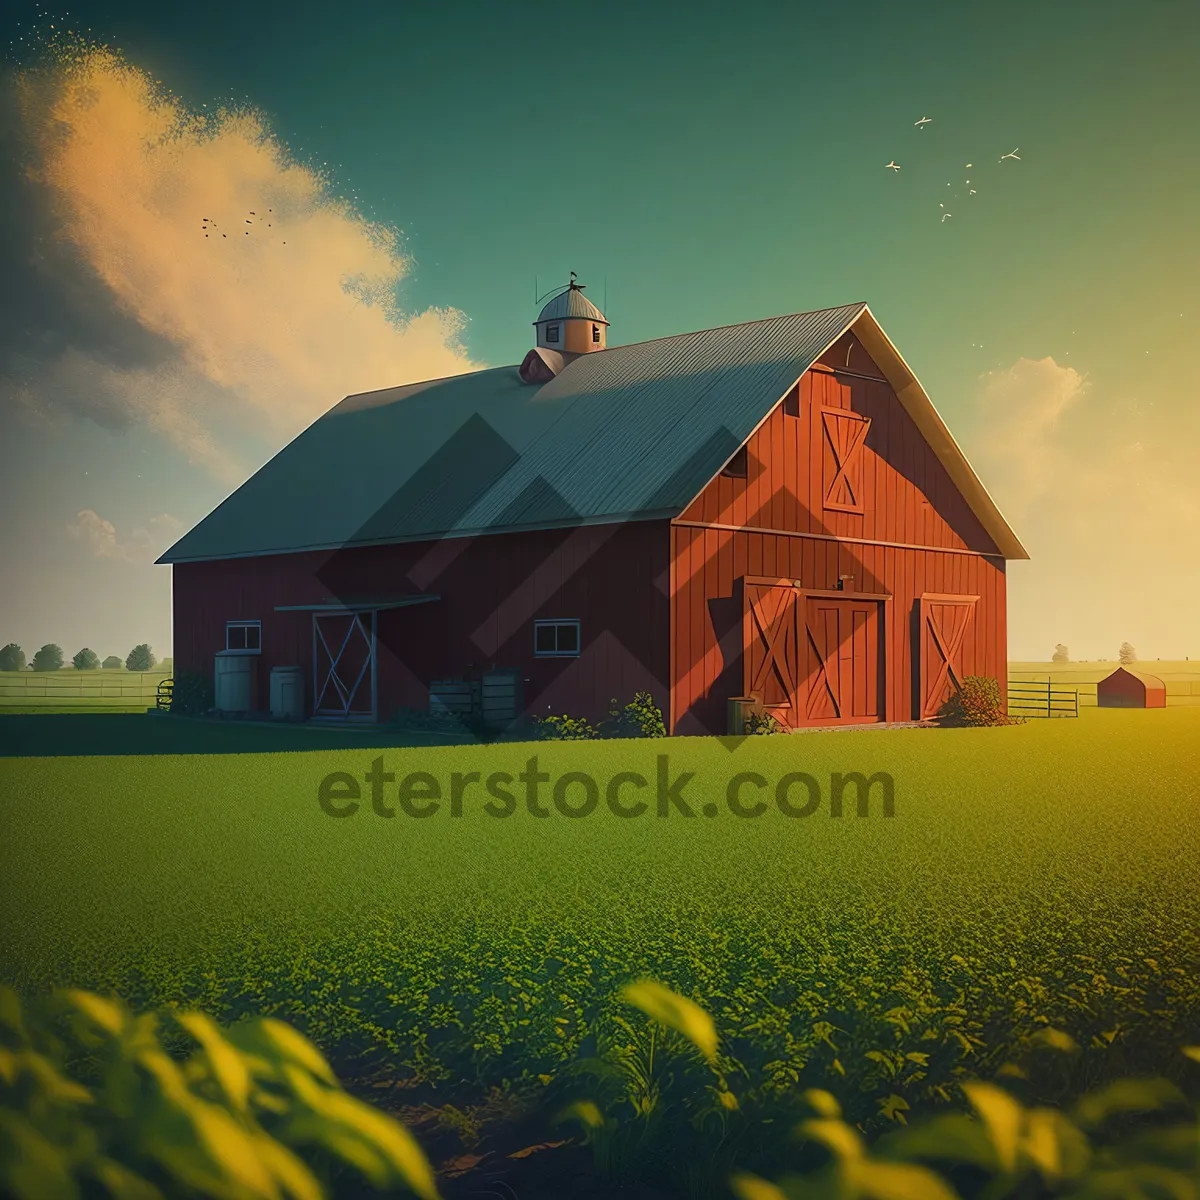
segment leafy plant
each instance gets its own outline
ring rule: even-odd
[[[1126,666],[1134,664],[1137,660],[1137,655],[1135,649],[1128,641],[1123,642],[1119,650],[1119,663]]]
[[[1070,661],[1069,654],[1069,648],[1063,644],[1057,644],[1051,660],[1056,663],[1066,663]]]
[[[787,728],[771,714],[764,712],[750,712],[745,719],[744,731],[748,735],[762,735],[782,733],[787,732]]]
[[[21,1200],[102,1195],[131,1200],[204,1197],[223,1200],[318,1200],[330,1194],[329,1179],[351,1170],[379,1189],[402,1186],[426,1200],[438,1200],[432,1171],[418,1144],[403,1125],[345,1092],[318,1050],[292,1027],[272,1018],[254,1020],[224,1031],[198,1011],[134,1015],[121,1002],[83,991],[63,991],[41,1005],[23,1009],[15,991],[0,987],[0,1191]]]
[[[14,643],[9,643],[0,650],[0,671],[19,671],[25,669],[26,661],[24,653],[20,646]]]
[[[595,739],[600,736],[599,730],[583,718],[575,718],[565,715],[554,715],[534,718],[532,730],[534,737],[540,740],[586,740]]]
[[[963,679],[962,684],[941,706],[939,714],[942,723],[949,726],[973,726],[984,727],[1014,724],[1019,722],[1007,714],[998,682],[994,678],[983,676],[968,676]]]
[[[652,695],[645,691],[638,691],[630,703],[620,706],[615,698],[611,700],[609,716],[599,727],[599,736],[613,738],[648,737],[666,737],[666,729],[662,711],[655,705]]]
[[[94,670],[98,669],[100,665],[100,661],[95,652],[90,649],[85,647],[78,652],[73,656],[73,664],[76,670]]]
[[[213,681],[205,674],[194,672],[184,672],[174,677],[171,697],[170,712],[191,716],[202,715],[210,711],[215,703]]]

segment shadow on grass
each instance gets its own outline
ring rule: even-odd
[[[36,757],[213,754],[254,754],[348,749],[441,746],[475,742],[470,734],[454,735],[380,727],[363,728],[273,724],[268,722],[200,719],[150,713],[0,714],[0,757]]]

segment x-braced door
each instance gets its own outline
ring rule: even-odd
[[[805,595],[801,659],[804,665],[802,697],[802,725],[864,724],[881,721],[885,718],[881,622],[881,600],[857,600],[849,593],[843,596]]]
[[[313,613],[314,667],[314,715],[340,717],[350,720],[374,720],[376,715],[376,663],[375,611],[360,612]]]
[[[978,596],[925,593],[919,598],[920,718],[925,719],[935,716],[943,704],[962,684],[962,649],[968,629],[972,621]]]
[[[751,582],[747,579],[745,586],[743,645],[744,649],[744,695],[757,695],[767,712],[791,729],[797,722],[796,704],[798,676],[797,591],[790,580]]]

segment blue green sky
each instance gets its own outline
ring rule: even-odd
[[[348,392],[520,359],[530,344],[535,276],[543,291],[575,271],[610,317],[612,344],[865,299],[922,381],[1033,557],[1010,568],[1010,657],[1045,659],[1061,641],[1079,658],[1111,657],[1127,639],[1146,657],[1199,657],[1200,393],[1193,362],[1200,305],[1200,7],[1193,2],[813,5],[376,3],[39,6],[17,0],[0,20],[4,50],[0,370],[4,562],[12,564],[0,603],[0,641],[124,654],[135,641],[169,649],[168,573],[151,559],[309,421]],[[237,231],[238,251],[199,241],[202,215]],[[284,220],[246,233],[240,224],[270,196]]]

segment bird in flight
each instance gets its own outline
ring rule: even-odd
[[[1013,152],[1003,155],[999,161],[1003,161],[1010,158],[1020,161],[1019,155],[1015,152],[1020,147],[1016,147]]]
[[[970,189],[969,192],[970,195],[976,194],[976,189]]]
[[[942,222],[953,214],[947,212],[942,215]]]
[[[927,117],[922,117],[921,119],[914,123],[915,126],[922,127],[927,123],[930,123],[932,119]]]
[[[887,163],[885,169],[892,169],[898,171],[900,168],[898,164],[895,164],[894,160]]]

